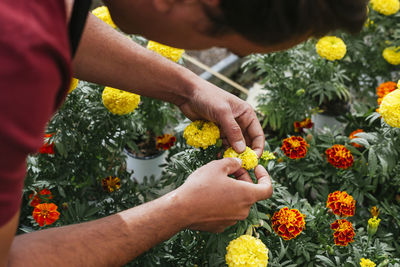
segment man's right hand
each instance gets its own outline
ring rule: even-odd
[[[213,232],[221,232],[229,226],[236,224],[236,221],[247,219],[251,206],[256,202],[271,197],[273,191],[271,181],[268,172],[260,165],[255,168],[255,173],[258,180],[258,184],[248,182],[231,178],[227,175],[237,172],[241,167],[241,160],[233,158],[225,158],[223,159],[214,161],[200,168],[193,173],[181,187],[176,190],[177,198],[181,203],[185,216],[188,220],[187,228],[194,230],[199,230]]]

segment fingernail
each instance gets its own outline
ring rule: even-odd
[[[238,161],[239,164],[242,165],[242,160],[239,158],[233,158],[237,161]]]
[[[241,153],[245,151],[246,147],[245,143],[243,141],[239,141],[235,143],[235,148]]]

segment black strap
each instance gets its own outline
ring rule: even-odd
[[[86,21],[91,4],[92,0],[75,0],[74,3],[70,19],[69,26],[69,33],[71,53],[71,54],[73,58],[75,54],[79,44],[81,37]]]

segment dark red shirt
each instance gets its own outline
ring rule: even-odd
[[[21,197],[26,170],[26,158],[28,154],[36,153],[43,143],[45,125],[65,96],[71,77],[71,60],[64,0],[0,0],[0,7],[0,227],[12,218],[20,207]]]

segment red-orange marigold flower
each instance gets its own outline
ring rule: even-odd
[[[354,159],[352,154],[351,153],[345,146],[341,145],[335,145],[330,148],[326,150],[327,159],[334,167],[342,169],[346,169],[352,166],[354,162]]]
[[[331,224],[331,229],[334,230],[333,236],[334,236],[335,245],[340,246],[347,246],[349,242],[350,243],[354,242],[354,239],[355,233],[351,222],[350,222],[345,219],[340,219]]]
[[[272,224],[272,228],[274,229],[275,233],[282,237],[285,240],[290,240],[298,236],[302,232],[305,227],[305,222],[304,218],[305,216],[296,209],[290,209],[287,207],[283,207],[279,212],[275,212],[271,220]]]
[[[354,131],[349,135],[350,140],[351,139],[358,138],[355,135],[358,133],[365,132],[362,129],[358,129]],[[351,145],[358,148],[363,147],[362,145],[352,142]]]
[[[35,208],[32,214],[32,215],[35,220],[41,227],[45,225],[50,225],[59,219],[60,214],[57,210],[58,207],[53,203],[45,203],[41,204],[38,204]]]
[[[397,84],[395,82],[389,81],[390,82],[385,82],[379,85],[376,89],[376,93],[380,99],[384,97],[389,93],[393,91],[397,88]]]
[[[49,139],[54,135],[52,134],[45,134],[45,140],[47,140],[47,142],[45,142],[39,150],[39,153],[44,154],[55,154],[54,148],[54,144],[52,141],[50,144]]]
[[[305,128],[309,128],[308,129],[312,128],[314,124],[311,120],[311,118],[307,118],[302,121],[295,121],[294,124],[295,132],[303,132],[304,127]]]
[[[157,137],[156,142],[156,148],[159,149],[167,150],[174,146],[174,145],[176,141],[176,137],[170,134],[165,134],[161,136],[159,136]]]
[[[283,144],[281,148],[285,155],[292,159],[298,159],[303,158],[306,156],[309,145],[302,137],[298,136],[292,136],[283,140]]]
[[[53,198],[53,196],[50,190],[48,189],[43,189],[37,193],[36,192],[29,195],[29,199],[32,199],[30,203],[30,206],[34,207],[42,202],[42,200],[48,201],[49,200]],[[32,198],[33,196],[33,200]]]
[[[114,177],[110,176],[109,177],[102,179],[102,185],[104,190],[110,193],[120,189],[121,183],[120,185],[120,180],[118,177]]]
[[[341,217],[349,217],[354,215],[355,213],[355,201],[351,195],[347,194],[347,192],[336,191],[328,195],[328,197],[326,207],[332,210],[333,213]]]

